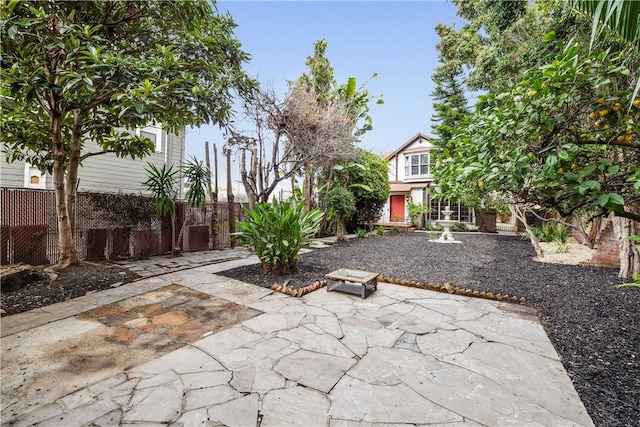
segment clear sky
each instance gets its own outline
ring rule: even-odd
[[[374,95],[383,95],[384,104],[371,106],[370,113],[373,119],[373,129],[361,137],[360,146],[379,154],[393,151],[417,133],[431,134],[432,101],[430,94],[433,90],[431,76],[438,63],[436,46],[439,40],[434,28],[438,22],[449,24],[462,22],[456,15],[456,7],[452,3],[440,1],[218,1],[218,12],[231,14],[238,26],[235,32],[245,51],[251,55],[251,61],[245,68],[248,74],[273,87],[279,95],[285,94],[287,80],[295,80],[306,71],[306,57],[312,55],[315,41],[324,38],[328,44],[326,55],[334,69],[335,78],[340,85],[350,77],[357,77],[358,86],[367,81],[367,89]],[[187,129],[186,144],[186,158],[204,159],[204,140],[217,144],[219,148],[225,143],[221,133],[215,126],[204,126],[198,129]],[[222,186],[225,178],[222,171],[220,177]],[[374,73],[379,75],[371,80]]]

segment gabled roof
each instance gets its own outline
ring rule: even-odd
[[[385,156],[385,159],[388,160],[392,158],[416,141],[421,138],[430,141],[430,137],[429,137],[422,133],[417,133],[416,135],[411,138],[405,143],[403,145],[393,152]]]

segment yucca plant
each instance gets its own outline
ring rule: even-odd
[[[253,210],[245,209],[244,221],[237,221],[238,234],[236,238],[246,245],[252,246],[261,262],[261,270],[263,274],[276,275],[288,274],[297,271],[297,263],[299,251],[309,243],[309,239],[318,232],[323,213],[316,209],[303,214],[304,201],[297,203],[292,199],[282,202],[274,200],[270,203],[261,203],[255,204]]]

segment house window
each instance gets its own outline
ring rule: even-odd
[[[162,139],[162,127],[153,125],[155,126],[140,127],[136,128],[136,135],[145,137],[149,139],[155,143],[155,151],[160,154],[163,150]]]
[[[411,155],[405,156],[405,176],[430,175],[430,157],[429,152],[425,154],[415,155]]]
[[[24,188],[31,188],[46,189],[46,174],[44,174],[39,170],[31,164],[25,163],[24,182]]]

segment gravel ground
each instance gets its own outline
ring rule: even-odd
[[[494,235],[461,235],[457,237],[464,244],[451,245],[429,242],[425,233],[400,233],[348,241],[299,256],[299,273],[278,278],[261,275],[258,266],[248,266],[220,273],[226,276],[267,287],[288,280],[289,287],[303,287],[339,268],[350,268],[378,272],[387,277],[431,283],[449,283],[459,287],[525,297],[529,306],[537,310],[540,318],[594,423],[599,426],[640,426],[640,288],[613,288],[622,281],[617,278],[617,270],[582,266],[541,263],[531,260],[535,253],[531,245],[517,238]]]

